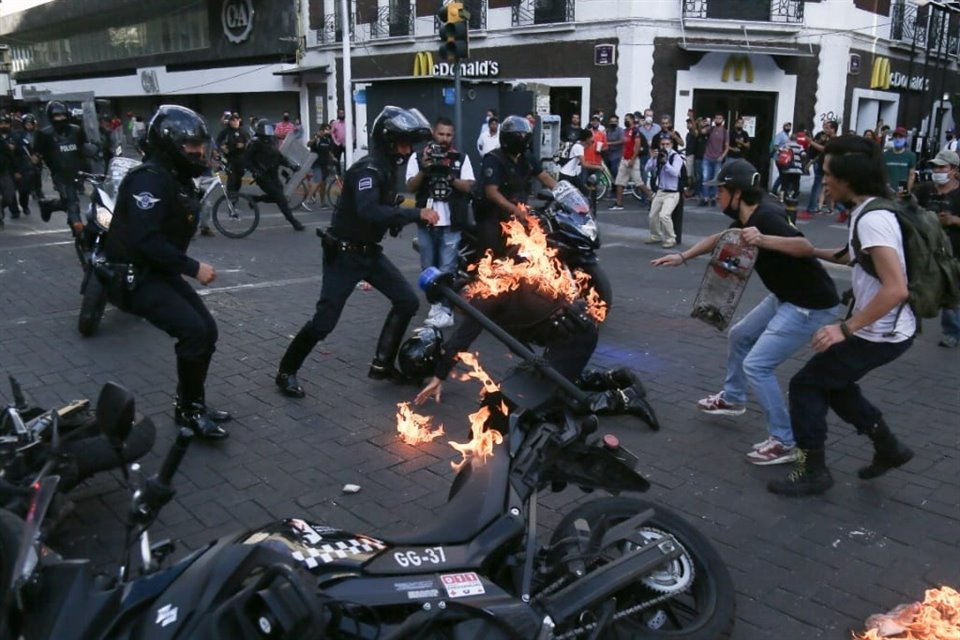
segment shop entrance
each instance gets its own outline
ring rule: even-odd
[[[582,104],[582,89],[579,87],[550,87],[550,113],[561,117],[561,123],[562,127],[567,127],[570,123],[571,116],[575,114],[580,115]],[[581,122],[581,126],[585,126],[586,122]]]
[[[753,118],[755,125],[750,151],[746,158],[757,168],[762,177],[761,185],[769,185],[770,145],[774,134],[783,123],[775,122],[778,93],[769,92],[731,92],[719,90],[704,90],[694,89],[693,105],[694,111],[698,116],[712,117],[717,113],[725,115],[727,127],[732,129],[736,117]]]

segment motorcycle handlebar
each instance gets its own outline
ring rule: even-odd
[[[94,174],[81,171],[77,171],[77,177],[83,180],[87,180],[96,183],[103,183],[106,179],[106,175],[102,174]]]
[[[185,428],[181,428],[175,442],[170,448],[157,476],[157,481],[164,486],[169,486],[181,463],[185,455],[190,442],[193,436],[191,431]]]

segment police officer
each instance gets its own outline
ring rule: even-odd
[[[20,208],[24,215],[30,215],[29,199],[32,192],[39,201],[41,195],[40,188],[40,159],[37,154],[36,145],[37,130],[36,125],[36,118],[31,114],[25,114],[22,118],[22,129],[14,133],[17,146],[14,159],[15,169],[14,178],[18,195]]]
[[[584,370],[594,351],[598,340],[598,329],[594,320],[587,314],[582,299],[572,302],[523,280],[519,287],[491,296],[473,296],[469,303],[519,341],[544,346],[543,359],[562,375],[586,389],[597,392],[588,395],[587,409],[591,412],[609,414],[624,412],[641,418],[655,429],[660,428],[654,411],[645,399],[646,392],[636,376],[627,369],[619,373]],[[432,397],[439,403],[442,393],[442,384],[456,363],[459,354],[466,351],[482,331],[482,325],[470,316],[466,316],[440,350],[432,377],[414,400],[419,405]],[[426,354],[436,353],[430,347],[421,350]],[[407,342],[425,339],[419,335]],[[404,352],[409,348],[405,342]]]
[[[205,381],[218,336],[217,325],[199,296],[183,276],[192,277],[205,286],[214,281],[217,273],[212,266],[189,257],[186,250],[197,229],[200,206],[200,195],[193,180],[207,169],[211,142],[203,117],[182,106],[166,105],[159,108],[147,127],[145,162],[129,172],[119,187],[114,215],[104,248],[109,262],[131,265],[121,276],[124,282],[111,288],[111,301],[118,307],[144,318],[176,339],[178,389],[175,407],[175,421],[208,439],[226,438],[228,434],[218,423],[231,419],[227,412],[210,410],[205,403]]]
[[[323,236],[324,270],[321,293],[314,316],[299,332],[288,347],[281,361],[275,381],[281,392],[290,397],[302,398],[305,394],[296,377],[296,373],[315,345],[334,329],[347,300],[359,282],[365,280],[391,300],[392,308],[385,319],[368,376],[374,379],[399,379],[394,363],[402,338],[419,305],[418,297],[399,271],[383,253],[380,243],[387,230],[397,230],[408,223],[421,222],[432,225],[438,223],[439,215],[431,208],[399,208],[396,203],[396,172],[412,153],[412,145],[432,138],[429,124],[418,110],[386,106],[372,125],[370,154],[352,165],[346,174],[341,198],[332,218],[332,225]]]
[[[489,248],[498,256],[503,256],[505,249],[499,222],[512,218],[524,219],[527,213],[517,205],[525,204],[530,194],[532,178],[536,178],[548,188],[556,187],[556,180],[544,170],[541,163],[530,153],[533,130],[528,120],[512,114],[501,123],[499,133],[500,147],[484,156],[482,161],[480,183],[483,197],[476,205],[477,234],[481,254]]]
[[[239,113],[234,112],[229,114],[227,125],[218,135],[216,142],[221,154],[225,157],[229,170],[226,188],[229,195],[239,192],[245,170],[243,159],[250,140],[248,133],[242,125],[242,120]]]
[[[269,199],[278,205],[283,215],[296,231],[301,231],[305,229],[304,225],[294,217],[283,191],[283,185],[278,174],[279,167],[283,165],[296,172],[300,167],[291,161],[279,151],[274,134],[274,126],[266,119],[261,119],[257,122],[255,130],[256,134],[248,145],[244,158],[244,164],[251,172],[257,184],[264,192]]]
[[[12,219],[17,219],[20,215],[14,178],[16,170],[15,163],[15,158],[18,146],[15,138],[11,132],[11,117],[5,113],[0,113],[0,199],[0,225],[2,221],[5,209],[9,209]]]
[[[69,122],[69,113],[65,105],[59,101],[51,101],[46,108],[47,117],[50,124],[41,130],[38,139],[38,147],[42,158],[50,171],[54,186],[59,195],[58,200],[41,200],[39,204],[43,221],[48,222],[53,211],[66,210],[68,218],[68,225],[78,234],[83,228],[80,211],[79,196],[76,183],[77,173],[85,168],[84,159],[84,148],[88,141],[82,128]]]

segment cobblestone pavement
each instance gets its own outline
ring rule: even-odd
[[[738,593],[737,640],[845,638],[869,615],[921,597],[925,588],[944,583],[960,587],[960,468],[957,415],[960,408],[960,359],[957,351],[936,347],[940,327],[932,321],[905,357],[865,378],[867,396],[879,402],[890,424],[918,454],[908,466],[869,483],[858,480],[854,471],[870,459],[870,444],[831,415],[828,459],[837,484],[824,498],[786,500],[766,493],[766,480],[786,474],[786,467],[754,467],[744,460],[750,444],[766,437],[762,416],[755,402],[738,419],[700,415],[694,401],[722,387],[726,337],[688,316],[704,262],[679,269],[652,269],[648,261],[663,250],[643,245],[646,212],[629,210],[600,216],[606,244],[601,254],[616,291],[616,304],[602,332],[596,362],[634,366],[643,376],[664,427],[656,434],[630,417],[604,419],[602,425],[640,456],[640,468],[654,485],[647,497],[682,513],[713,541],[729,565]],[[394,404],[412,397],[414,389],[367,380],[365,373],[388,302],[374,291],[356,291],[337,329],[312,355],[300,374],[308,395],[301,402],[280,397],[272,384],[277,362],[292,336],[312,312],[320,286],[320,243],[313,233],[294,233],[274,209],[268,208],[260,229],[244,240],[198,238],[191,253],[217,267],[219,279],[203,292],[222,332],[208,387],[209,403],[232,410],[231,438],[222,444],[193,446],[177,479],[178,497],[163,513],[154,535],[178,540],[180,553],[224,533],[294,514],[369,534],[429,519],[447,495],[455,452],[442,440],[416,448],[399,443],[395,436]],[[174,436],[170,399],[175,385],[172,343],[165,335],[140,320],[110,309],[96,338],[82,339],[76,329],[80,273],[67,232],[55,223],[43,225],[35,215],[0,230],[0,290],[4,312],[0,322],[0,370],[18,377],[32,401],[45,406],[96,395],[102,382],[117,380],[135,392],[139,409],[158,422],[159,442],[143,466],[152,472]],[[69,555],[90,555],[105,566],[117,558],[127,497],[116,474],[92,480],[72,494],[78,507],[53,543]],[[430,407],[454,437],[463,434],[478,391],[474,383],[449,383],[443,405]],[[687,211],[685,246],[725,225],[719,214],[692,207]],[[419,267],[406,236],[386,243],[386,251],[413,280]],[[571,490],[548,498],[543,527],[550,527],[582,495]],[[843,228],[820,218],[803,227],[817,243],[841,244]],[[477,345],[487,367],[501,373],[508,364],[504,348],[484,337]],[[805,349],[779,371],[783,385],[811,353]],[[764,294],[755,278],[745,298],[743,311]],[[312,227],[326,221],[330,212],[298,213]],[[343,495],[344,483],[360,484],[360,493]],[[848,274],[836,269],[839,285],[847,287]]]

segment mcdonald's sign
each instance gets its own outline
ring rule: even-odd
[[[874,58],[870,80],[870,88],[886,90],[890,88],[891,82],[891,72],[890,59],[882,56],[877,56]]]
[[[746,83],[754,83],[754,70],[749,55],[735,54],[729,56],[722,70],[721,81],[725,83],[729,82],[730,75],[732,70],[734,81],[741,82],[741,77],[745,75]]]
[[[433,55],[429,52],[423,51],[415,54],[413,69],[413,76],[434,76],[434,66]]]

